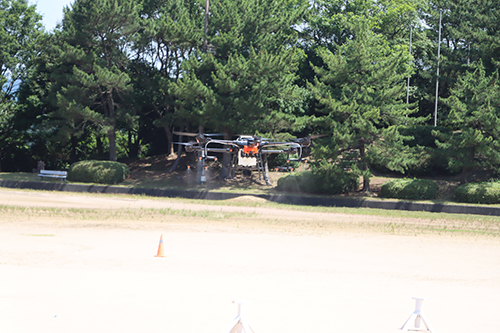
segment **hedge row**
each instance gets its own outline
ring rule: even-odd
[[[130,172],[128,166],[119,162],[90,160],[88,161],[81,161],[71,165],[68,171],[68,180],[70,181],[88,183],[111,184],[117,184],[125,180],[129,176]]]
[[[496,182],[492,182],[472,183],[466,184],[461,186],[456,189],[454,199],[458,202],[470,203],[489,204],[496,204],[500,203],[500,182],[494,181]]]
[[[439,188],[435,181],[422,179],[396,179],[383,184],[381,190],[380,197],[415,200],[429,200],[438,198]]]
[[[332,168],[331,170],[324,170],[315,172],[307,171],[295,172],[279,179],[278,180],[276,189],[279,191],[318,194],[337,194],[353,192],[359,187],[359,175],[342,172],[338,173],[337,170]]]

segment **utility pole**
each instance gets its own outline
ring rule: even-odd
[[[439,76],[440,56],[441,33],[441,28],[442,12],[440,9],[439,15],[440,13],[439,20],[439,28],[438,47],[438,56],[437,69],[436,88],[435,104],[434,119],[434,127],[438,126],[437,125],[437,118],[438,98]]]

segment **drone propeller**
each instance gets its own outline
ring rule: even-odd
[[[176,131],[171,132],[176,135],[183,136],[185,136],[196,137],[198,133],[182,132]]]
[[[310,135],[309,138],[312,139],[320,138],[329,136],[329,134],[316,134],[314,135]]]
[[[226,135],[223,133],[211,133],[209,134],[203,134],[207,137],[211,137],[222,136]]]
[[[176,135],[182,136],[186,136],[195,137],[199,135],[204,135],[202,136],[209,137],[224,136],[224,133],[209,133],[211,134],[200,133],[182,132],[176,131],[171,132]]]
[[[187,146],[199,144],[196,142],[174,142],[174,144]]]
[[[271,138],[264,138],[260,136],[254,135],[243,134],[239,134],[234,136],[241,138],[246,138],[251,137],[255,140],[266,141],[274,140]]]

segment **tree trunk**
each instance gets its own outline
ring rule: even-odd
[[[473,168],[469,166],[472,165],[473,159],[474,161],[475,152],[476,148],[471,148],[469,156],[469,160],[470,162],[465,165],[462,170],[460,176],[460,185],[466,184],[467,183],[467,179],[469,175],[469,174]]]
[[[112,130],[111,128],[108,132],[109,146],[109,160],[111,161],[115,161],[117,160],[116,145],[116,136],[115,127],[113,124]]]
[[[97,152],[98,156],[103,156],[104,152],[102,139],[100,135],[96,135],[96,144]]]
[[[116,161],[117,159],[116,142],[116,129],[115,108],[114,101],[112,96],[112,92],[107,93],[107,100],[109,115],[109,119],[111,128],[108,130],[109,148],[109,160],[112,161]]]
[[[173,152],[174,148],[173,139],[173,134],[171,129],[170,126],[163,126],[165,132],[167,137],[167,156],[170,156]]]
[[[362,192],[370,192],[370,178],[366,176],[363,176],[363,183]]]
[[[183,146],[181,143],[183,142],[183,136],[180,136],[179,138],[179,142],[177,154],[177,157],[175,161],[171,167],[168,171],[170,173],[176,170],[176,168],[177,168],[181,158]]]
[[[226,179],[230,177],[231,163],[231,153],[223,153],[223,157],[222,166],[219,176],[222,179]],[[231,135],[227,133],[224,133],[224,138],[225,140],[229,140],[231,139]],[[228,145],[223,147],[228,148]]]
[[[69,160],[70,164],[77,162],[77,151],[78,141],[75,135],[71,135],[71,140],[70,138],[71,144],[70,158]]]
[[[467,179],[469,171],[469,168],[465,167],[464,167],[460,175],[460,185],[463,185],[467,183]]]
[[[370,192],[370,178],[368,174],[368,164],[366,160],[366,158],[365,147],[363,143],[360,146],[359,150],[360,154],[360,170],[362,171],[363,183],[362,192]]]
[[[138,134],[131,130],[129,130],[128,133],[128,144],[129,150],[128,157],[136,159],[137,158],[138,158],[139,147],[139,143],[140,141],[138,137]]]

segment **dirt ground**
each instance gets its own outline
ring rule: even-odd
[[[360,227],[364,222],[387,223],[387,217],[282,210],[273,208],[196,204],[177,200],[124,197],[71,195],[62,193],[0,190],[0,332],[40,332],[180,332],[226,332],[238,309],[233,300],[246,302],[246,317],[256,333],[298,332],[397,332],[414,310],[414,297],[424,297],[423,310],[435,332],[471,333],[500,333],[499,309],[500,289],[500,243],[497,237],[483,237],[415,234],[411,235],[389,235]],[[166,258],[155,258],[162,233]],[[170,213],[162,215],[157,211],[171,209]],[[237,200],[258,200],[250,197]],[[14,210],[4,207],[25,207]]]

